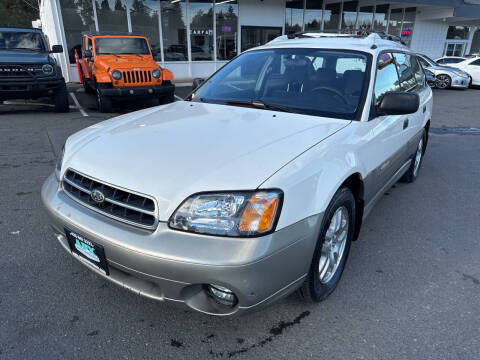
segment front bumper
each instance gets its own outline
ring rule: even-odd
[[[139,87],[129,87],[107,88],[99,88],[102,95],[113,97],[117,97],[136,96],[141,97],[150,96],[157,95],[155,96],[162,95],[173,94],[175,90],[175,86],[172,84],[164,84],[159,86]]]
[[[0,79],[0,100],[15,99],[34,99],[42,97],[52,96],[55,90],[65,84],[64,78],[29,79],[23,79]]]
[[[454,88],[462,88],[464,89],[469,87],[469,80],[468,76],[467,78],[455,75],[452,75],[451,80],[451,87]]]
[[[160,222],[156,230],[152,232],[133,227],[106,217],[79,204],[62,192],[53,173],[45,182],[42,188],[42,200],[48,214],[57,239],[68,252],[70,252],[64,226],[104,246],[110,273],[108,277],[85,262],[88,267],[107,279],[143,296],[159,300],[170,300],[183,303],[198,311],[214,315],[225,315],[238,314],[262,307],[288,294],[301,286],[309,268],[323,215],[313,216],[269,235],[257,238],[228,238],[194,234],[171,230],[166,223]],[[204,284],[216,284],[232,289],[239,300],[235,307],[224,307],[206,293]]]

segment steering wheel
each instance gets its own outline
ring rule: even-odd
[[[348,104],[343,94],[338,90],[334,88],[326,86],[320,86],[315,88],[314,89],[313,87],[312,92],[325,91],[332,93],[341,99],[344,104]]]

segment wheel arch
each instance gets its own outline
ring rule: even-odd
[[[355,206],[356,210],[355,215],[355,224],[353,240],[357,240],[360,232],[363,218],[364,206],[364,184],[363,179],[360,173],[356,172],[348,176],[343,182],[340,187],[347,187],[352,193],[355,199]]]

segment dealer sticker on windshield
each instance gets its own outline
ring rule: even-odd
[[[75,232],[65,227],[65,232],[73,255],[78,257],[103,273],[107,275],[109,274],[108,267],[103,246],[94,242]]]

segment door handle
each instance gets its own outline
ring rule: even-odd
[[[408,127],[409,123],[409,119],[408,118],[404,120],[403,125],[403,129],[406,129]]]

